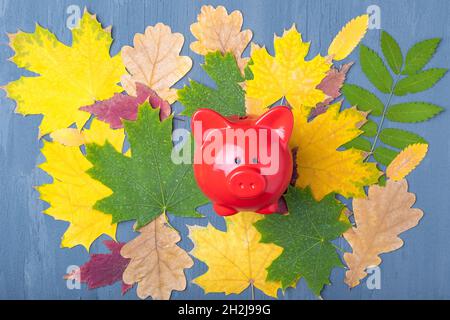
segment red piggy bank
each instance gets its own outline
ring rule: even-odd
[[[193,114],[191,124],[195,139],[194,176],[202,192],[212,201],[215,212],[222,216],[232,215],[240,211],[253,211],[263,214],[269,214],[278,212],[278,202],[288,186],[292,175],[293,167],[292,155],[288,146],[293,126],[293,115],[288,107],[280,106],[272,108],[260,117],[240,117],[236,116],[224,117],[211,109],[200,109]]]

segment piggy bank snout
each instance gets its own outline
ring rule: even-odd
[[[254,198],[260,195],[265,191],[266,187],[266,181],[264,177],[259,173],[259,171],[252,168],[247,168],[239,168],[230,173],[230,174],[227,178],[227,184],[230,191],[236,196],[240,198]]]

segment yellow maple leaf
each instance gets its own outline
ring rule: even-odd
[[[397,181],[401,180],[407,176],[412,170],[417,167],[427,154],[428,148],[427,144],[420,143],[416,143],[408,146],[397,155],[394,159],[389,165],[386,170],[386,174],[388,178]]]
[[[177,98],[176,89],[170,88],[183,77],[192,68],[192,60],[186,56],[179,56],[185,39],[181,33],[172,33],[171,28],[161,23],[159,23],[154,26],[147,27],[144,34],[136,34],[133,41],[134,47],[126,46],[122,48],[121,53],[124,63],[129,74],[125,74],[121,79],[121,83],[129,95],[136,95],[136,82],[142,83],[154,90],[162,98],[172,104]]]
[[[92,165],[83,154],[76,142],[104,144],[107,139],[118,151],[122,151],[122,147],[125,135],[123,130],[113,130],[107,124],[94,119],[89,129],[81,131],[82,139],[78,138],[60,141],[66,145],[57,142],[44,142],[42,152],[46,159],[39,167],[53,177],[53,183],[37,187],[42,199],[51,205],[43,212],[59,220],[69,221],[70,225],[62,238],[61,246],[70,248],[80,244],[88,250],[93,241],[102,234],[108,235],[115,239],[116,225],[112,223],[112,216],[93,209],[94,204],[99,200],[110,195],[112,191],[100,182],[91,178],[86,172]]]
[[[309,110],[318,103],[324,101],[327,96],[320,90],[316,88],[325,77],[331,66],[331,61],[319,55],[308,61],[304,60],[309,51],[310,44],[302,41],[301,35],[294,26],[289,30],[284,32],[282,38],[275,36],[274,40],[275,56],[270,55],[265,48],[253,48],[251,56],[253,64],[249,65],[254,77],[246,82],[246,93],[247,103],[252,106],[247,108],[248,114],[260,114],[264,112],[266,108],[284,96],[293,107]]]
[[[243,52],[248,45],[253,35],[251,30],[247,30],[241,31],[243,23],[243,17],[240,11],[234,11],[229,14],[223,6],[214,7],[204,5],[201,9],[201,13],[198,15],[197,22],[191,25],[190,29],[192,33],[198,40],[190,44],[191,50],[201,55],[205,55],[210,52],[214,52],[219,51],[224,54],[230,51],[235,57],[239,68],[243,71],[249,59],[241,57]]]
[[[86,140],[83,133],[81,133],[78,129],[72,128],[66,128],[62,129],[59,129],[51,133],[50,136],[53,139],[51,140],[67,146],[79,146],[83,144],[85,144]]]
[[[296,161],[298,173],[298,178],[295,185],[301,188],[310,186],[313,196],[318,201],[331,192],[335,192],[347,197],[364,197],[365,195],[363,187],[377,182],[380,175],[375,163],[366,163],[362,152],[354,149],[344,150],[336,150],[344,144],[354,139],[363,132],[358,128],[366,122],[366,116],[354,107],[339,112],[341,103],[331,104],[327,111],[308,122],[304,113],[299,109],[293,109],[296,126],[290,142],[292,148],[298,147]]]
[[[227,294],[239,294],[250,285],[259,289],[269,296],[277,297],[277,290],[282,287],[280,283],[266,280],[268,266],[282,253],[282,248],[272,244],[260,243],[261,235],[253,225],[257,221],[263,219],[262,215],[251,212],[243,212],[226,218],[227,232],[219,231],[211,225],[204,227],[194,226],[189,228],[191,240],[195,243],[191,254],[208,265],[208,271],[193,281],[207,292],[223,292]]]
[[[364,36],[367,30],[368,26],[368,15],[364,14],[353,19],[346,24],[340,31],[333,40],[328,49],[328,55],[337,61],[341,60],[347,57],[354,49],[359,43]]]
[[[126,71],[119,55],[111,57],[109,52],[112,41],[110,28],[102,29],[101,25],[94,16],[85,11],[78,28],[72,29],[72,46],[70,47],[58,41],[55,35],[38,25],[33,33],[19,32],[10,36],[10,43],[15,52],[12,61],[20,67],[38,74],[38,76],[23,77],[8,84],[5,88],[9,97],[17,102],[17,112],[24,115],[33,114],[43,114],[39,135],[44,135],[58,129],[67,127],[74,123],[81,129],[89,118],[89,114],[78,109],[83,106],[92,104],[97,100],[109,99],[115,93],[123,90],[117,84]]]

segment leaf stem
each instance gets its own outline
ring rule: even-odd
[[[251,285],[251,300],[255,300],[255,292],[253,280],[250,285]]]
[[[376,134],[369,153],[365,160],[366,161],[368,160],[369,156],[373,154],[381,133],[386,116],[387,111],[390,107],[394,91],[395,88],[400,76],[401,72],[400,70],[400,73],[396,76],[390,91],[389,96],[387,102],[384,106],[382,115],[379,126],[378,126]]]
[[[334,248],[342,252],[343,253],[345,253],[345,250],[338,246],[332,243],[331,243]]]

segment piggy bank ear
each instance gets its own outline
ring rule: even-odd
[[[211,129],[220,129],[229,127],[230,124],[229,121],[217,112],[210,109],[198,109],[193,115],[191,121],[191,128],[196,142],[201,144],[205,132]]]
[[[287,144],[289,140],[292,133],[294,119],[291,111],[288,107],[282,106],[278,106],[270,109],[264,114],[257,119],[256,124],[259,126],[268,127],[276,131],[280,137],[281,141]]]

